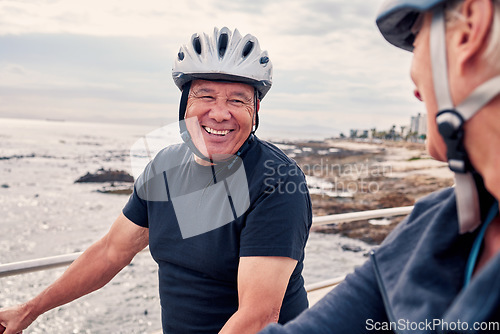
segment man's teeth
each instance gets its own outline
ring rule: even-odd
[[[218,135],[224,136],[228,134],[231,131],[229,130],[216,130],[208,127],[204,127],[204,128],[208,133]]]

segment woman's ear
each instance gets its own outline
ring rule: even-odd
[[[467,70],[474,69],[477,61],[479,60],[482,53],[486,50],[487,46],[486,42],[493,22],[494,6],[492,0],[465,0],[460,10],[461,18],[457,18],[457,25],[453,27],[454,33],[453,41],[456,49],[451,52],[457,52],[457,57],[460,73],[463,74],[467,72]]]

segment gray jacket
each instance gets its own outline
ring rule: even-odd
[[[262,333],[458,333],[489,333],[500,332],[500,253],[474,276],[470,284],[464,289],[465,269],[470,250],[477,232],[459,235],[454,190],[449,188],[430,195],[418,202],[410,215],[390,234],[379,248],[372,252],[369,260],[313,307],[285,326],[275,325],[268,326]]]

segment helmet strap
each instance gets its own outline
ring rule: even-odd
[[[192,138],[186,126],[185,116],[186,112],[189,95],[192,81],[188,81],[183,87],[179,109],[179,122],[180,134],[182,139],[193,153],[200,158],[204,160],[213,164],[213,160],[207,157],[200,152],[193,142]]]
[[[433,80],[438,111],[436,118],[438,129],[447,147],[447,156],[449,168],[455,173],[455,189],[459,222],[459,232],[463,234],[474,230],[481,224],[481,213],[480,198],[485,193],[489,195],[485,189],[481,178],[470,162],[464,143],[464,124],[485,105],[500,93],[500,75],[487,81],[478,87],[459,105],[455,107],[452,102],[448,79],[446,45],[446,27],[444,6],[438,6],[433,12],[433,16],[431,28],[430,43]]]
[[[255,132],[257,129],[259,125],[258,105],[258,93],[257,89],[254,89],[254,105],[253,128],[250,135],[255,134]]]
[[[185,119],[185,115],[187,107],[187,104],[192,83],[192,81],[189,81],[183,86],[179,108],[179,121],[183,121]],[[184,124],[180,124],[181,127],[180,132],[181,130],[181,135],[182,137],[182,133],[186,131],[187,133],[187,129],[185,126],[185,122]]]

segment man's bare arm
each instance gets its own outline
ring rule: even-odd
[[[33,299],[24,304],[9,308],[0,310],[0,323],[5,329],[4,334],[15,334],[26,328],[40,315],[49,310],[72,301],[104,286],[122,269],[130,263],[135,255],[148,245],[149,235],[148,229],[140,227],[129,220],[121,213],[105,236],[93,244],[65,271],[63,275]]]
[[[228,321],[220,332],[226,334],[233,333],[244,334],[256,333],[270,323],[278,321],[282,303],[290,277],[298,261],[285,257],[241,257],[238,271],[238,284],[239,308]]]

